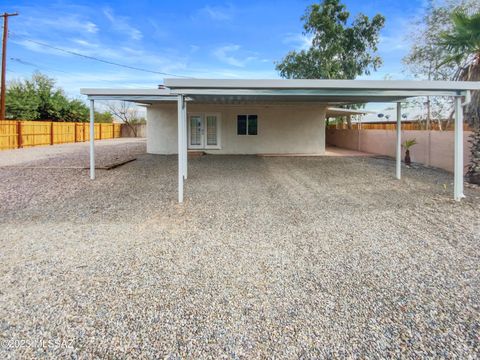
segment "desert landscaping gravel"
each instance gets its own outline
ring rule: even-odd
[[[480,346],[480,189],[467,186],[465,201],[452,201],[452,174],[419,166],[404,170],[403,181],[394,180],[394,162],[388,159],[360,157],[304,157],[206,156],[190,159],[185,203],[178,206],[176,156],[145,155],[145,141],[111,141],[97,147],[98,158],[105,163],[132,155],[138,159],[113,170],[97,170],[97,180],[88,180],[88,143],[31,161],[7,159],[0,153],[0,358],[335,358],[479,358]]]

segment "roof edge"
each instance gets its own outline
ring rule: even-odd
[[[164,80],[164,85],[171,89],[180,88],[238,89],[357,89],[380,90],[452,90],[456,91],[475,90],[480,90],[480,82],[454,81],[431,81],[409,80],[337,80],[331,79],[327,80],[307,79],[186,79],[168,78]]]

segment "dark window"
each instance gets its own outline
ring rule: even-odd
[[[257,135],[257,115],[248,115],[248,135]]]
[[[247,133],[247,116],[245,115],[238,115],[237,118],[237,135],[246,135]]]
[[[237,118],[237,135],[257,135],[258,131],[258,116],[256,115],[238,115]]]

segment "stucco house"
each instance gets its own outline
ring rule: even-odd
[[[237,104],[194,103],[188,104],[187,117],[187,148],[194,150],[201,150],[213,154],[243,154],[280,153],[323,154],[325,150],[325,120],[326,106],[322,104],[308,103],[284,103],[278,104],[270,103]],[[168,103],[153,104],[147,108],[147,152],[158,154],[174,154],[178,152],[177,137],[177,103]]]
[[[183,202],[183,183],[188,173],[188,150],[203,151],[213,154],[277,154],[322,155],[325,151],[325,119],[328,114],[353,114],[351,110],[337,109],[340,105],[356,103],[379,102],[397,103],[397,122],[401,122],[400,103],[408,98],[418,96],[453,96],[456,100],[456,125],[463,124],[462,106],[470,100],[470,90],[480,90],[480,82],[418,81],[329,80],[280,80],[214,79],[165,79],[164,84],[157,89],[81,89],[82,94],[88,95],[91,105],[91,122],[93,122],[94,100],[124,100],[147,105],[147,152],[155,154],[179,154],[179,202]],[[455,126],[455,197],[458,201],[463,195],[463,126]],[[396,142],[396,176],[400,179],[401,134],[398,126]],[[93,133],[91,137],[91,178],[95,178]]]
[[[325,151],[325,120],[327,116],[362,114],[367,112],[360,110],[351,110],[333,107],[321,103],[303,102],[259,102],[245,104],[240,102],[224,103],[194,103],[188,104],[187,117],[187,146],[190,151],[202,151],[209,154],[287,154],[322,155]],[[177,134],[177,108],[176,97],[171,100],[152,104],[147,107],[147,152],[155,154],[174,154],[178,153]]]

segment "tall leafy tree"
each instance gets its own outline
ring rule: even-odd
[[[367,74],[381,66],[381,59],[376,53],[379,40],[379,32],[383,28],[385,19],[382,15],[378,14],[371,19],[363,14],[358,14],[350,25],[349,21],[350,15],[345,5],[338,0],[325,0],[308,6],[302,20],[304,24],[304,36],[312,36],[312,45],[308,50],[296,51],[290,51],[276,67],[282,77],[289,78],[328,79],[353,79],[360,75]]]
[[[463,11],[457,10],[452,15],[452,30],[441,33],[439,45],[448,52],[442,64],[455,64],[457,69],[454,75],[454,80],[473,81],[480,81],[480,11],[470,15]],[[475,132],[472,142],[472,162],[469,167],[467,175],[471,182],[480,184],[480,92],[474,90],[470,104],[467,107],[465,113],[467,121],[475,126]]]
[[[459,67],[454,62],[444,60],[450,55],[446,47],[440,46],[441,34],[452,30],[453,24],[451,20],[451,14],[456,11],[478,11],[480,7],[478,0],[447,0],[440,2],[433,0],[429,0],[426,5],[422,16],[411,23],[411,30],[408,36],[411,43],[411,47],[409,53],[404,57],[403,61],[406,67],[406,71],[418,79],[427,80],[451,80],[455,78],[455,74]],[[453,102],[451,98],[447,97],[426,97],[413,99],[408,102],[411,107],[419,108],[425,106],[426,114],[419,117],[425,121],[428,129],[430,122],[434,120],[438,121],[439,128],[442,129],[442,119],[447,118],[447,126],[453,115]]]
[[[455,70],[455,66],[451,64],[440,66],[446,54],[445,50],[437,45],[440,38],[440,34],[451,27],[449,19],[451,11],[449,7],[443,6],[439,7],[434,0],[428,0],[422,17],[413,21],[409,35],[412,44],[409,53],[402,59],[407,71],[417,79],[428,80],[450,80]],[[424,120],[426,129],[431,129],[430,124],[432,120],[437,120],[439,129],[442,129],[442,120],[446,118],[448,113],[451,113],[453,106],[453,102],[451,98],[446,97],[427,97],[414,98],[408,101],[408,107],[421,108],[425,105],[426,113],[419,116],[419,119]]]
[[[56,87],[53,79],[43,74],[37,72],[32,75],[31,79],[10,82],[6,94],[6,115],[7,119],[29,120],[47,120],[56,121],[79,122],[89,121],[89,109],[82,101],[75,99],[69,99],[65,94],[63,90]],[[109,122],[113,121],[112,114],[108,113],[95,113],[96,121]]]

